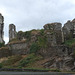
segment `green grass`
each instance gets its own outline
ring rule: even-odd
[[[16,38],[13,39],[8,42],[20,41]]]
[[[62,72],[58,69],[53,69],[41,68],[25,68],[23,69],[28,69],[37,70],[41,70],[54,72]]]
[[[37,56],[33,53],[34,54],[30,54],[19,62],[18,65],[19,68],[25,67],[31,64],[31,63],[35,63],[34,62],[39,60],[43,58],[41,56]]]
[[[75,43],[75,39],[70,39],[72,40],[66,40],[64,44],[68,46],[73,47],[71,46]]]
[[[64,44],[72,48],[73,47],[75,47],[75,38],[70,40],[65,41],[65,43]],[[75,58],[75,48],[73,52],[74,53],[73,58]]]
[[[21,60],[22,56],[18,55],[14,55],[16,56],[12,56],[8,58],[8,60],[3,61],[2,64],[4,66],[10,66],[16,63],[17,61]]]
[[[43,57],[39,55],[35,55],[33,52],[32,54],[26,55],[28,56],[24,58],[23,59],[21,55],[19,55],[8,57],[8,59],[2,62],[0,66],[1,66],[0,69],[1,67],[6,68],[23,68],[23,67],[31,65],[31,63],[35,63],[37,61],[42,59]]]

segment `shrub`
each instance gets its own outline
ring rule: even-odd
[[[62,72],[58,69],[50,69],[50,71],[55,72]]]
[[[29,40],[30,40],[31,36],[31,31],[27,31],[23,33],[23,36]]]
[[[32,59],[36,56],[33,54],[28,55],[26,58],[25,58],[20,61],[19,63],[19,67],[23,67],[27,65],[27,64],[32,62],[31,59]]]
[[[35,53],[38,52],[36,51],[40,49],[40,48],[37,43],[33,43],[30,48],[30,53]]]
[[[46,48],[47,46],[47,40],[45,36],[40,36],[42,37],[38,37],[38,45],[41,47]]]
[[[29,41],[31,37],[31,31],[28,31],[24,32],[20,31],[17,33],[17,37],[19,40],[23,39],[23,37],[28,39]]]
[[[23,68],[21,67],[25,67],[32,63],[34,63],[34,62],[39,60],[42,59],[42,56],[37,56],[33,53],[31,54],[30,54],[25,58],[21,60],[18,64],[18,67]]]
[[[43,37],[44,33],[44,29],[41,29],[40,32],[40,33]]]
[[[3,66],[1,62],[0,64],[0,68],[4,67]]]

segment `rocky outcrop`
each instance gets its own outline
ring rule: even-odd
[[[73,53],[73,49],[69,47],[61,45],[57,46],[51,46],[47,48],[44,48],[38,51],[38,53],[40,53],[43,57],[47,58],[48,57],[58,56],[61,57],[71,55],[69,54]]]
[[[47,37],[47,39],[51,46],[58,45],[62,43],[62,32],[61,27],[62,29],[62,24],[60,23],[52,23],[44,25],[45,34]]]
[[[67,46],[60,45],[58,46],[53,46],[49,47],[46,49],[42,49],[39,51],[38,52],[39,54],[43,56],[43,57],[47,59],[48,57],[49,60],[42,64],[45,68],[52,69],[59,69],[65,71],[63,70],[67,71],[71,71],[75,70],[75,60],[73,56],[74,49]]]
[[[63,71],[70,71],[74,69],[74,59],[72,57],[66,56],[62,57],[56,56],[54,57],[50,57],[50,59],[44,63],[42,64],[45,68],[54,69],[59,69]]]
[[[38,30],[35,30],[31,31],[31,41],[32,43],[37,41],[39,39],[36,37],[40,36],[40,31]]]
[[[68,20],[70,21],[67,21],[67,23],[65,23],[62,29],[63,31],[65,41],[66,40],[72,38],[74,38],[75,36],[75,19],[71,20],[73,21]]]

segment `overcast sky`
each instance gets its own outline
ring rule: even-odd
[[[8,35],[9,37],[9,32],[8,34],[9,28],[9,23],[10,25],[12,23],[16,25],[17,31],[21,31],[19,30],[25,31],[33,29],[39,29],[43,28],[44,25],[48,23],[57,22],[61,22],[63,25],[67,20],[71,20],[75,18],[75,0],[0,0],[0,14],[1,12],[4,17],[4,39],[7,43],[9,39]]]

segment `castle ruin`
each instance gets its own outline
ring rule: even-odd
[[[15,38],[16,38],[16,26],[14,24],[10,24],[9,27],[9,41],[10,41]]]
[[[75,46],[74,48],[70,48],[70,47],[64,44],[61,44],[65,41],[63,40],[67,40],[70,39],[75,38],[75,19],[71,20],[73,21],[67,21],[67,24],[66,22],[62,28],[62,24],[57,22],[53,23],[51,23],[44,25],[44,27],[43,31],[44,29],[43,33],[42,31],[38,30],[39,31],[35,30],[33,30],[26,36],[31,35],[29,39],[23,36],[20,38],[24,38],[24,39],[13,42],[12,38],[13,39],[16,38],[17,40],[16,35],[17,35],[16,30],[16,26],[14,24],[10,24],[9,27],[9,43],[5,46],[7,47],[1,48],[0,49],[0,58],[5,57],[12,55],[25,55],[30,53],[30,48],[32,45],[32,44],[36,42],[39,43],[38,41],[39,37],[40,36],[41,36],[41,38],[45,37],[46,39],[46,40],[45,44],[49,45],[47,47],[41,46],[40,45],[40,49],[36,52],[41,55],[45,58],[50,58],[51,56],[51,59],[48,59],[50,60],[44,63],[44,67],[49,68],[54,68],[61,69],[65,70],[65,69],[70,71],[71,70],[74,68],[75,70],[75,56],[73,59],[73,53],[75,49]],[[4,23],[4,19],[2,15],[0,13],[0,43],[4,42],[3,41],[3,37],[4,33],[3,31],[4,25],[3,21]],[[41,31],[42,33],[42,36],[41,35]],[[22,34],[25,35],[25,33]],[[20,36],[22,33],[19,35]],[[50,63],[51,62],[53,63]]]

